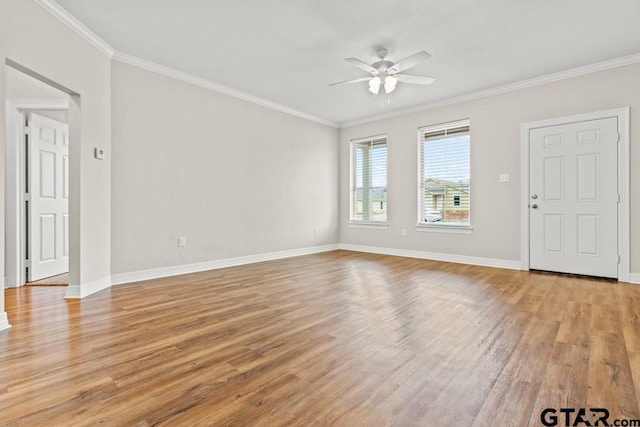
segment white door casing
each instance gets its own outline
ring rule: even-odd
[[[33,281],[67,272],[69,268],[69,211],[68,207],[69,185],[69,152],[68,125],[33,113],[29,122],[28,166],[29,240],[29,259],[30,263],[28,281]]]
[[[65,100],[6,100],[6,135],[5,160],[5,287],[9,288],[23,286],[27,280],[25,264],[27,256],[26,250],[27,246],[26,240],[27,214],[25,203],[26,179],[26,159],[25,128],[27,124],[26,118],[34,111],[69,111],[69,102]]]
[[[605,118],[529,129],[529,216],[530,268],[544,270],[614,278],[618,277],[618,139],[618,117]]]

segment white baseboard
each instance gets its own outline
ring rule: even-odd
[[[111,281],[110,277],[105,277],[95,281],[89,282],[82,285],[69,285],[65,295],[65,299],[81,299],[105,289],[109,288],[111,285]]]
[[[640,273],[630,273],[629,276],[629,283],[636,284],[640,284]]]
[[[327,245],[274,252],[217,260],[198,263],[159,268],[112,275],[111,282],[112,285],[117,285],[146,280],[218,269],[286,258],[330,251],[338,249],[338,244]]]
[[[346,250],[396,256],[431,260],[482,266],[515,270],[521,270],[521,262],[518,260],[509,260],[479,257],[430,252],[390,248],[374,247],[370,246],[346,244],[339,244],[339,248]]]
[[[11,326],[8,321],[7,313],[6,312],[2,312],[1,314],[0,312],[0,331],[10,328]]]

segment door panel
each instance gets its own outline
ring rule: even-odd
[[[564,158],[560,157],[548,157],[544,159],[544,171],[543,175],[544,185],[544,191],[543,195],[545,201],[563,201],[564,183]]]
[[[65,200],[69,198],[69,159],[67,155],[64,155],[62,159],[63,160],[62,167],[62,175],[63,185],[62,189],[63,193],[62,196]]]
[[[44,278],[68,272],[68,129],[67,125],[32,113],[30,122],[28,167],[29,173],[29,222],[28,226],[30,267],[27,280],[31,282]]]
[[[530,268],[544,270],[617,278],[618,257],[617,222],[618,197],[617,192],[617,154],[618,128],[617,117],[532,129],[529,134],[530,162],[530,207],[529,211],[530,235]]]
[[[63,218],[63,231],[62,235],[63,241],[63,246],[62,257],[64,258],[68,258],[69,256],[69,215],[64,213]]]
[[[39,238],[40,246],[40,262],[54,261],[56,254],[55,247],[56,234],[55,229],[55,214],[40,214],[40,234]]]
[[[592,255],[597,256],[599,253],[599,243],[598,239],[599,233],[599,215],[578,215],[577,226],[578,224],[578,253],[581,255]]]
[[[40,158],[39,164],[40,198],[55,199],[56,195],[56,172],[55,168],[56,158],[56,153],[42,150],[38,153]]]
[[[544,214],[544,248],[545,252],[553,252],[562,253],[564,246],[564,215],[554,214]]]
[[[599,178],[600,174],[599,165],[599,154],[597,153],[578,155],[577,180],[577,197],[579,202],[586,202],[591,201],[596,203],[599,199]]]

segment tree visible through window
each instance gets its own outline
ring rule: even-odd
[[[378,136],[376,137],[352,141],[351,146],[352,155],[351,170],[351,221],[386,222],[387,218],[387,153],[386,136]]]
[[[462,225],[470,225],[470,129],[469,120],[426,127],[419,129],[419,223]]]

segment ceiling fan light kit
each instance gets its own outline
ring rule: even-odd
[[[378,94],[380,89],[381,84],[381,80],[380,77],[376,76],[372,77],[369,81],[369,91],[374,94]]]
[[[384,83],[384,89],[386,94],[388,94],[395,90],[398,81],[395,77],[391,75],[387,75],[385,78]]]
[[[369,91],[375,95],[376,95],[380,92],[380,88],[383,87],[385,95],[394,91],[398,80],[392,75],[388,75],[384,77],[384,81],[378,76],[372,77],[369,81]]]
[[[435,79],[431,77],[404,74],[400,74],[400,72],[410,68],[429,58],[431,55],[424,51],[422,51],[405,58],[397,63],[394,63],[385,59],[388,50],[381,47],[375,51],[380,60],[370,65],[365,62],[355,58],[346,58],[345,60],[355,66],[370,73],[372,77],[359,78],[330,84],[330,86],[356,83],[359,82],[368,81],[369,90],[372,94],[376,95],[380,93],[382,87],[384,94],[389,94],[395,90],[398,82],[427,85],[431,84]]]

